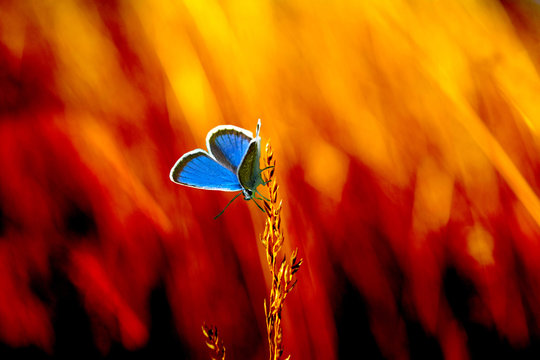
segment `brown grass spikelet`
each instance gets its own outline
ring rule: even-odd
[[[281,315],[286,297],[292,290],[296,284],[296,272],[300,269],[303,259],[297,259],[297,249],[293,251],[288,262],[285,254],[280,262],[277,264],[276,260],[284,242],[284,234],[281,225],[282,200],[278,201],[278,191],[279,187],[274,176],[275,172],[275,162],[269,141],[266,146],[266,150],[264,158],[264,167],[269,169],[265,180],[269,193],[269,201],[264,200],[264,207],[267,217],[265,224],[265,228],[261,237],[261,241],[265,249],[267,263],[271,276],[272,281],[269,299],[264,301],[264,306],[269,347],[269,360],[280,360],[284,351],[282,343],[283,339],[281,320]],[[285,360],[291,359],[289,355]]]
[[[207,324],[203,324],[202,329],[203,334],[206,338],[206,344],[210,351],[210,355],[212,360],[225,360],[225,348],[221,339],[219,340],[217,327],[213,326],[208,326]]]

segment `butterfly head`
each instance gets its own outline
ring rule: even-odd
[[[243,190],[242,188],[242,190],[244,197],[245,200],[251,200],[253,196],[253,191],[249,189],[244,188]]]

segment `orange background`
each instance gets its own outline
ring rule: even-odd
[[[171,167],[183,153],[205,145],[206,132],[220,124],[232,124],[254,131],[257,118],[261,118],[263,144],[270,137],[277,162],[276,173],[284,203],[287,253],[297,246],[305,261],[283,315],[285,352],[296,359],[378,358],[483,358],[505,355],[513,358],[540,354],[540,148],[539,7],[532,1],[250,1],[1,1],[0,5],[0,352],[7,358],[27,353],[34,357],[127,356],[204,359],[208,357],[200,328],[204,321],[218,326],[230,359],[263,359],[267,357],[263,303],[269,285],[260,237],[265,218],[253,204],[237,200],[218,221],[212,219],[232,197],[227,193],[197,190],[175,185],[167,178]]]

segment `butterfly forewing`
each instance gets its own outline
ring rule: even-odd
[[[233,126],[230,125],[226,126],[219,126],[208,133],[207,140],[207,146],[209,151],[218,162],[235,173],[237,170],[245,154],[252,139],[252,133],[246,130]]]
[[[170,178],[173,182],[192,187],[210,190],[233,191],[241,190],[242,187],[235,173],[234,173],[211,158],[208,153],[201,149],[198,149],[185,154],[179,159],[170,172]]]
[[[253,190],[262,183],[260,172],[259,164],[260,152],[259,145],[260,137],[251,141],[243,159],[240,165],[239,165],[237,173],[239,181],[242,186],[247,189]]]

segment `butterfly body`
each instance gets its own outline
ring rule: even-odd
[[[186,186],[208,190],[231,191],[241,191],[245,200],[252,200],[258,186],[263,184],[259,165],[260,153],[260,119],[257,124],[256,137],[250,131],[231,125],[221,125],[211,130],[207,135],[206,142],[208,151],[201,149],[196,149],[185,154],[175,163],[170,173],[170,179],[174,182]]]

